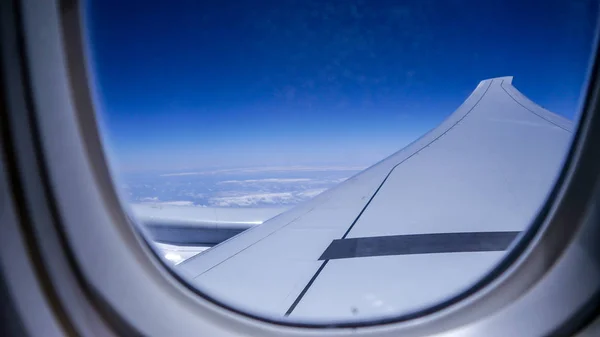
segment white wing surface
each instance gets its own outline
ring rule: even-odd
[[[483,80],[464,103],[439,126],[408,146],[359,174],[313,199],[244,232],[178,265],[177,269],[189,278],[190,282],[211,296],[230,305],[264,315],[328,321],[386,316],[423,308],[445,299],[470,286],[494,267],[510,244],[529,224],[542,204],[556,177],[568,147],[573,127],[571,122],[534,104],[511,85],[512,76]]]

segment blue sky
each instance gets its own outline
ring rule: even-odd
[[[321,1],[317,0],[229,1],[127,1],[90,0],[86,11],[91,63],[96,88],[98,108],[109,151],[120,169],[127,171],[185,170],[223,166],[294,165],[368,165],[380,160],[435,126],[456,109],[482,79],[513,74],[513,84],[530,98],[546,108],[570,118],[577,114],[582,86],[585,82],[593,39],[597,8],[593,1],[464,1],[450,0],[428,1]]]

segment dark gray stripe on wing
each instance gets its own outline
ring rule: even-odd
[[[501,232],[471,232],[401,235],[339,239],[333,240],[318,260],[339,259],[378,256],[423,254],[465,252],[503,251],[507,249],[510,244],[520,232],[516,231],[505,231]]]

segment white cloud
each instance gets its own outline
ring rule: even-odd
[[[217,184],[231,184],[235,183],[239,184],[250,183],[287,183],[304,182],[308,182],[312,180],[313,179],[305,178],[269,178],[265,179],[259,179],[237,180],[232,180],[222,181]]]
[[[168,252],[164,254],[165,259],[166,259],[176,264],[180,263],[183,259],[184,258],[180,255],[176,253],[170,252]]]
[[[211,172],[184,172],[182,173],[177,173],[161,174],[160,176],[164,177],[171,176],[180,176],[193,175],[197,175],[208,174]]]
[[[268,193],[252,194],[236,196],[212,197],[209,202],[211,206],[224,207],[236,207],[234,206],[243,207],[254,206],[262,204],[268,204],[272,205],[281,204],[286,204],[294,202],[295,198],[293,192],[283,192],[279,193]]]
[[[210,206],[219,207],[249,207],[258,206],[287,205],[294,204],[311,199],[324,192],[327,188],[325,188],[300,191],[286,192],[260,193],[248,194],[241,194],[235,195],[214,197],[209,200]]]
[[[320,194],[327,190],[326,188],[321,188],[323,189],[318,189],[308,190],[298,193],[299,196],[309,199],[315,197]]]
[[[208,171],[185,172],[162,174],[163,177],[172,176],[202,175],[218,174],[223,173],[247,173],[270,172],[278,172],[301,171],[307,172],[312,171],[363,171],[367,166],[285,166],[283,167],[277,166],[275,167],[264,167],[246,168],[224,169]]]
[[[194,206],[194,202],[192,201],[172,201],[152,202],[159,199],[157,198],[143,198],[146,199],[152,199],[150,200],[141,200],[146,202],[143,203],[150,203],[158,206],[162,205],[181,206]]]

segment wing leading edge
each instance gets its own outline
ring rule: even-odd
[[[468,287],[482,277],[499,261],[514,238],[527,227],[541,205],[554,181],[568,147],[573,127],[571,122],[536,105],[511,85],[512,76],[483,80],[462,105],[439,126],[408,146],[366,170],[311,200],[242,233],[180,264],[177,268],[197,287],[211,296],[230,305],[262,315],[326,321],[387,316],[423,308],[445,299]]]

